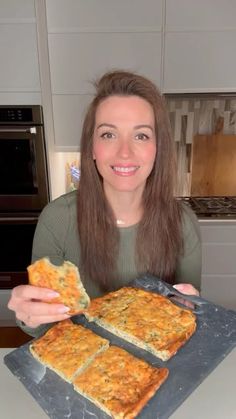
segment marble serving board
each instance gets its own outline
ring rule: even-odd
[[[164,366],[169,369],[169,376],[167,380],[143,409],[137,418],[154,419],[167,419],[177,408],[228,354],[236,345],[236,311],[227,310],[200,298],[193,298],[194,302],[200,302],[194,308],[197,315],[197,331],[180,351],[168,361],[164,362],[149,353],[134,346],[113,335],[92,323],[87,322],[84,316],[75,316],[72,320],[76,323],[82,324],[104,337],[110,340],[111,344],[118,345],[155,366],[159,367]],[[29,343],[18,348],[5,356],[4,362],[11,371],[23,384],[51,419],[63,419],[67,418],[74,419],[104,419],[109,417],[90,402],[73,390],[73,386],[66,382],[55,373],[42,365],[29,353]],[[132,284],[138,287],[145,288],[150,291],[169,295],[170,288],[174,291],[170,294],[175,294],[175,290],[170,287],[165,288],[165,283],[153,277],[147,276],[136,280]]]

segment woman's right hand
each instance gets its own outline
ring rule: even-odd
[[[42,324],[60,321],[64,320],[70,317],[67,313],[70,309],[62,304],[54,303],[48,303],[47,300],[51,300],[59,295],[58,293],[50,289],[38,287],[30,285],[22,285],[15,287],[12,291],[11,297],[8,303],[8,309],[15,311],[16,318],[24,322],[28,327],[35,328]]]

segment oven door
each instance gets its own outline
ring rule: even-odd
[[[47,204],[49,199],[48,180],[45,146],[43,126],[0,126],[0,210],[9,212],[34,211],[40,211]]]
[[[3,217],[0,216],[0,234],[1,240],[0,263],[0,289],[10,289],[21,284],[28,283],[27,267],[31,262],[31,257],[33,238],[36,226],[38,220],[38,216],[12,217],[5,216]]]

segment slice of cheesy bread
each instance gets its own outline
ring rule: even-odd
[[[129,287],[125,287],[113,292],[109,293],[102,297],[93,299],[88,309],[85,313],[88,320],[94,322],[118,336],[150,352],[164,361],[173,356],[182,345],[184,345],[196,329],[196,317],[190,310],[181,308],[174,304],[166,297],[143,290]]]
[[[58,292],[60,296],[46,302],[57,303],[61,303],[70,308],[68,314],[73,315],[81,313],[87,308],[90,302],[90,299],[85,290],[81,281],[78,269],[73,263],[66,261],[60,266],[53,265],[48,258],[43,258],[37,261],[27,267],[30,284],[40,287],[46,287]]]
[[[30,346],[30,350],[34,357],[51,369],[67,381],[70,382],[75,375],[86,367],[97,354],[106,349],[109,345],[109,341],[101,337],[80,325],[76,325],[69,319],[58,323],[46,332],[46,334],[32,342]]]
[[[135,357],[123,349],[115,346],[110,346],[106,351],[98,355],[86,369],[73,380],[73,384],[76,391],[87,398],[113,418],[118,419],[124,418],[129,419],[135,418],[144,406],[165,380],[168,375],[168,368],[157,368],[153,367],[144,361]]]

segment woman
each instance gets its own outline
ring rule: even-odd
[[[151,273],[175,285],[182,292],[188,294],[197,294],[200,287],[201,265],[201,251],[200,238],[197,220],[192,211],[174,198],[174,183],[176,179],[174,153],[174,145],[170,135],[168,117],[161,96],[153,83],[144,77],[124,71],[115,71],[104,75],[96,85],[97,93],[89,107],[84,122],[81,141],[81,177],[78,191],[67,194],[50,203],[43,211],[39,220],[34,239],[32,261],[48,255],[53,264],[60,264],[66,259],[78,265],[85,288],[91,298],[122,286],[143,273]],[[68,318],[67,308],[59,304],[47,304],[47,300],[53,297],[53,291],[22,284],[14,289],[8,307],[14,311],[24,331],[34,336],[38,336],[48,328],[50,323]]]

